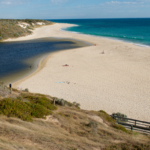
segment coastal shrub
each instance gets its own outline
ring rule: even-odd
[[[107,114],[104,110],[100,110],[101,113],[103,113]]]
[[[14,33],[14,37],[18,37],[20,35],[18,33]]]
[[[32,33],[31,31],[30,31],[32,29],[33,29],[32,23],[36,24],[38,22],[42,22],[46,24],[46,25],[50,24],[54,24],[52,22],[44,20],[35,20],[29,19],[21,20],[17,19],[19,20],[9,19],[0,19],[0,41],[5,40],[3,39],[18,37],[28,35]],[[28,28],[27,30],[23,28],[19,26],[18,27],[18,23],[20,23],[20,22],[24,23],[24,22],[29,24],[29,27]],[[31,29],[29,30],[28,29],[29,29]]]
[[[47,98],[46,97],[42,97],[38,99],[36,103],[41,105],[47,108],[48,109],[52,110],[56,110],[57,108],[57,107],[53,105],[51,101]]]
[[[55,104],[62,106],[76,107],[76,108],[80,109],[80,104],[75,102],[72,103],[67,101],[63,99],[59,99],[55,97],[53,97],[53,101],[55,101]]]
[[[113,113],[112,115],[117,122],[127,122],[128,121],[127,116],[118,112],[119,113]],[[121,118],[116,118],[118,117],[123,117]]]
[[[30,101],[30,103],[35,104],[39,104],[45,107],[50,110],[55,110],[57,109],[56,105],[55,107],[52,101],[51,101],[47,98],[46,97],[46,96],[32,95],[28,94],[30,95],[22,94],[22,97]]]
[[[52,111],[50,110],[56,110],[57,108],[58,107],[54,106],[53,102],[50,100],[45,96],[41,94],[33,95],[35,94],[27,93],[21,93],[16,99],[15,97],[2,99],[0,102],[0,114],[2,114],[12,117],[16,117],[26,121],[31,121],[33,117],[40,118],[45,118],[46,115],[48,115],[52,114]],[[0,85],[3,86],[3,84],[4,83],[0,82]],[[1,93],[1,89],[0,91]]]
[[[52,112],[43,106],[39,104],[35,104],[37,105],[31,105],[32,110],[31,115],[32,116],[38,118],[45,118],[45,116],[52,114]]]
[[[32,120],[31,111],[31,107],[27,105],[25,105],[27,104],[21,101],[22,100],[16,99],[12,100],[11,98],[5,98],[7,99],[2,99],[4,100],[0,101],[0,114],[7,115],[5,116],[11,117],[15,117],[19,118],[23,120],[30,121]]]
[[[30,26],[25,27],[29,30],[33,30],[34,29]]]
[[[28,92],[29,92],[28,88],[27,88],[23,91]]]
[[[73,105],[76,107],[80,107],[80,104],[75,102],[73,102]]]
[[[93,134],[97,134],[98,123],[94,121],[90,121],[86,126],[90,127],[91,129],[91,133]]]
[[[99,111],[99,116],[102,118],[104,118],[102,119],[108,122],[109,122],[110,125],[114,128],[119,129],[117,130],[122,130],[124,132],[129,133],[128,129],[127,131],[126,128],[121,125],[117,124],[116,125],[116,120],[115,120],[104,111],[102,110]]]
[[[117,123],[116,122],[116,121],[104,111],[102,110],[100,110],[98,114],[98,115],[106,121],[110,123],[111,124]]]
[[[32,23],[32,20],[30,19],[26,19],[24,20],[26,23],[30,23],[28,24]]]
[[[96,128],[98,125],[98,123],[94,121],[90,121],[86,126],[91,127],[92,129],[92,127]]]
[[[66,101],[62,99],[59,99],[55,100],[55,103],[61,106],[65,106],[66,102]]]

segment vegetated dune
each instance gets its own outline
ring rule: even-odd
[[[31,34],[33,29],[37,27],[39,27],[43,25],[46,25],[55,24],[49,21],[43,20],[36,20],[28,19],[22,20],[6,19],[0,19],[0,41],[5,40],[9,38],[15,38],[28,35]]]
[[[0,149],[3,150],[41,150],[123,150],[138,150],[150,150],[150,136],[130,131],[121,126],[116,124],[114,120],[104,111],[88,111],[79,109],[79,104],[67,102],[67,101],[46,95],[29,93],[27,89],[24,91],[19,91],[14,88],[10,95],[10,89],[3,85],[1,85],[0,88],[0,126]],[[55,101],[56,105],[55,107],[53,103]],[[49,109],[49,114],[45,115],[48,111]],[[31,117],[31,119],[27,118]]]

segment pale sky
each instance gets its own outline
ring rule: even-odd
[[[0,0],[0,18],[3,19],[7,18],[22,19],[30,18],[31,19],[68,19],[87,18],[138,18],[149,17],[150,19],[150,0],[113,0],[115,1],[109,0]]]

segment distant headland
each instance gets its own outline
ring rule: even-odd
[[[5,39],[12,38],[16,38],[32,34],[32,32],[34,29],[35,28],[40,27],[44,25],[50,25],[55,23],[48,21],[44,20],[40,20],[26,19],[0,19],[0,41],[7,40]]]

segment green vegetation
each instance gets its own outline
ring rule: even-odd
[[[115,113],[111,114],[115,117],[117,118],[116,119],[114,119],[118,122],[127,122],[128,120],[127,118],[126,120],[127,116],[123,114],[118,112],[119,113]],[[124,118],[118,118],[116,117],[123,117]]]
[[[28,92],[29,92],[28,88],[27,88],[23,91]]]
[[[6,19],[0,19],[0,41],[2,41],[9,38],[15,38],[28,35],[32,33],[32,31],[34,28],[35,27],[39,27],[39,24],[38,26],[37,22],[42,22],[46,25],[54,24],[52,22],[44,20],[36,20],[28,19],[22,20]],[[19,24],[20,23],[28,23],[29,25],[25,28],[20,27]]]
[[[5,98],[7,99],[2,99],[4,100],[0,101],[0,114],[3,114],[9,117],[17,117],[23,120],[30,121],[32,120],[31,111],[32,113],[31,109],[30,105],[29,105],[26,103],[25,103],[18,99],[15,99],[13,100],[9,98]]]
[[[29,102],[24,102],[20,99],[23,99],[23,97],[20,97],[16,99],[6,98],[0,101],[0,114],[7,115],[5,116],[12,117],[16,117],[26,121],[31,121],[33,117],[40,118],[45,118],[45,116],[52,114],[52,111],[50,110],[56,110],[57,108],[57,107],[53,105],[50,101],[50,100],[45,97],[42,97],[32,96],[32,100],[31,98]]]
[[[126,128],[121,125],[116,124],[116,121],[104,111],[102,110],[100,110],[98,115],[110,124],[112,127],[127,133],[131,133],[127,130],[126,129]]]
[[[100,110],[98,115],[102,118],[108,122],[112,125],[115,123],[116,123],[116,121],[104,111],[102,110]]]
[[[63,99],[59,99],[55,97],[53,99],[57,105],[64,106],[75,107],[79,109],[80,109],[80,104],[75,102],[72,103],[67,101]]]
[[[34,117],[35,118],[45,118],[47,115],[51,115],[53,110],[56,110],[57,108],[53,103],[55,98],[55,100],[57,105],[73,107],[78,108],[79,106],[79,104],[74,102],[75,103],[71,103],[66,101],[65,100],[56,98],[57,97],[52,98],[52,97],[41,94],[35,94],[29,93],[29,90],[27,89],[20,93],[18,90],[14,89],[13,88],[13,92],[15,92],[19,93],[18,97],[17,95],[10,94],[10,89],[1,82],[0,83],[0,93],[1,97],[0,106],[0,114],[5,115],[9,117],[16,117],[21,119],[25,121],[32,121]],[[6,97],[8,98],[5,98]]]
[[[57,108],[58,107],[54,106],[52,101],[49,101],[51,100],[46,97],[47,96],[42,96],[30,94],[28,94],[25,93],[21,95],[22,97],[30,101],[31,104],[37,104],[41,105],[50,110],[56,110]]]
[[[25,121],[29,121],[33,120],[34,116],[36,118],[45,118],[45,116],[52,114],[52,111],[57,109],[56,105],[55,107],[52,100],[52,99],[47,98],[45,95],[33,94],[29,93],[28,90],[23,91],[25,92],[20,93],[17,90],[13,89],[13,93],[15,93],[14,92],[18,94],[10,94],[10,89],[1,82],[0,83],[0,104],[0,114],[5,115],[9,117],[16,117],[21,119]]]

